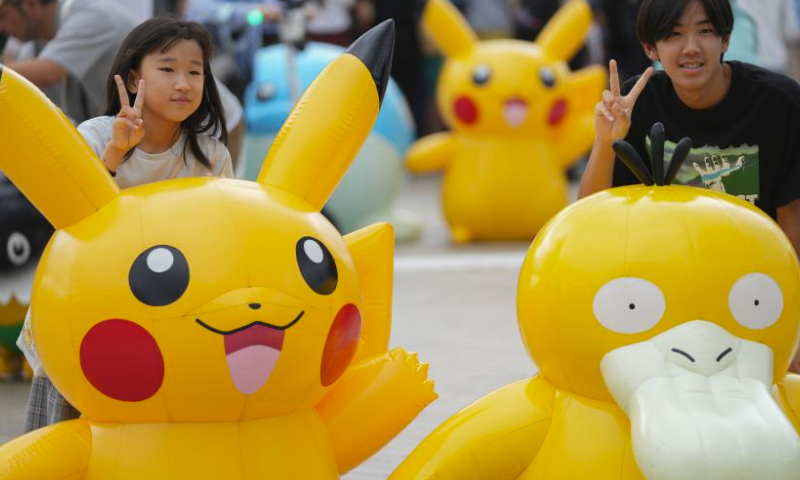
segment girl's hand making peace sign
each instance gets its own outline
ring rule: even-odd
[[[635,102],[653,73],[653,67],[648,67],[631,90],[626,96],[621,96],[620,84],[616,61],[612,59],[609,64],[610,76],[610,90],[604,90],[602,94],[602,100],[597,103],[595,110],[595,133],[598,141],[609,145],[615,141],[626,137],[631,125],[631,115]]]
[[[140,143],[145,134],[142,117],[142,108],[145,96],[145,83],[143,79],[139,80],[138,88],[133,106],[130,106],[128,95],[122,79],[118,74],[114,76],[118,89],[121,108],[113,123],[111,139],[108,146],[124,154]]]

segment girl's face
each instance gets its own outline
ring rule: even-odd
[[[645,51],[651,60],[660,61],[678,92],[712,95],[715,88],[724,88],[724,82],[719,81],[723,76],[720,56],[727,51],[729,41],[728,37],[723,38],[714,28],[709,19],[701,2],[695,1],[688,3],[678,23],[666,38],[657,42],[654,46],[645,44]]]
[[[158,117],[169,122],[181,123],[197,110],[203,97],[204,75],[203,52],[198,43],[193,40],[181,39],[166,51],[154,51],[145,56],[138,71],[132,70],[128,77],[128,89],[135,93],[138,87],[138,82],[140,78],[145,80],[145,96],[142,114],[144,119]]]

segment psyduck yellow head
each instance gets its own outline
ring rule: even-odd
[[[594,67],[572,73],[566,63],[582,45],[592,17],[589,5],[583,0],[571,0],[548,23],[535,42],[508,39],[480,41],[465,20],[448,0],[429,0],[423,16],[423,25],[446,58],[437,86],[437,102],[441,115],[453,130],[468,135],[499,135],[517,138],[537,137],[544,140],[556,137],[563,129],[583,128],[583,114],[594,105],[605,82],[602,68]]]
[[[120,191],[74,128],[23,79],[6,68],[0,84],[0,167],[57,228],[39,266],[33,292],[33,330],[42,361],[55,386],[91,421],[135,423],[236,421],[273,416],[314,406],[346,370],[358,351],[359,359],[385,349],[385,345],[359,343],[359,338],[388,343],[388,331],[362,330],[362,320],[373,314],[361,297],[379,292],[381,309],[391,296],[391,269],[373,277],[384,284],[366,286],[359,275],[391,266],[392,234],[388,225],[374,225],[343,238],[319,212],[372,127],[387,82],[393,43],[393,26],[387,23],[365,35],[324,71],[296,106],[268,155],[257,182],[209,178],[176,179]]]
[[[708,190],[669,185],[691,145],[687,138],[678,144],[665,178],[663,170],[663,129],[658,123],[652,130],[652,178],[632,148],[621,142],[614,147],[645,185],[614,188],[578,202],[557,215],[536,238],[524,262],[518,289],[519,324],[528,352],[554,386],[588,397],[616,402],[631,420],[633,450],[640,470],[647,479],[726,478],[795,478],[800,461],[800,443],[794,428],[771,394],[774,381],[782,381],[797,344],[800,315],[800,277],[796,255],[785,235],[771,219],[747,202]]]

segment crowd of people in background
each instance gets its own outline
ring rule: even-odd
[[[1,60],[38,86],[77,123],[96,115],[103,109],[102,94],[105,75],[124,35],[148,16],[171,12],[205,25],[217,45],[212,65],[218,79],[241,101],[251,72],[253,54],[260,48],[281,41],[281,31],[293,10],[303,8],[305,40],[346,45],[372,26],[388,18],[396,21],[396,48],[392,74],[409,102],[420,136],[445,128],[438,118],[434,104],[435,82],[441,59],[419,28],[419,21],[424,2],[420,0],[267,0],[258,2],[230,0],[154,0],[152,4],[109,0],[1,0],[0,5],[0,40],[5,47]],[[732,0],[736,27],[726,59],[747,61],[800,80],[800,0]],[[635,33],[636,14],[642,0],[589,0],[595,15],[595,23],[585,46],[570,63],[573,68],[590,64],[607,64],[612,57],[617,61],[621,82],[641,73],[651,62],[644,53]],[[501,38],[534,39],[565,0],[451,0],[461,11],[481,38]],[[232,100],[223,98],[229,109],[241,109]],[[234,112],[237,122],[241,114]]]

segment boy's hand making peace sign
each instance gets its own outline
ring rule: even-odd
[[[602,100],[597,103],[595,110],[595,133],[597,141],[609,145],[615,141],[626,137],[631,124],[631,115],[635,102],[653,73],[653,67],[648,67],[631,90],[626,96],[621,96],[620,84],[616,61],[612,59],[609,64],[610,76],[610,90],[604,90],[602,94]]]

